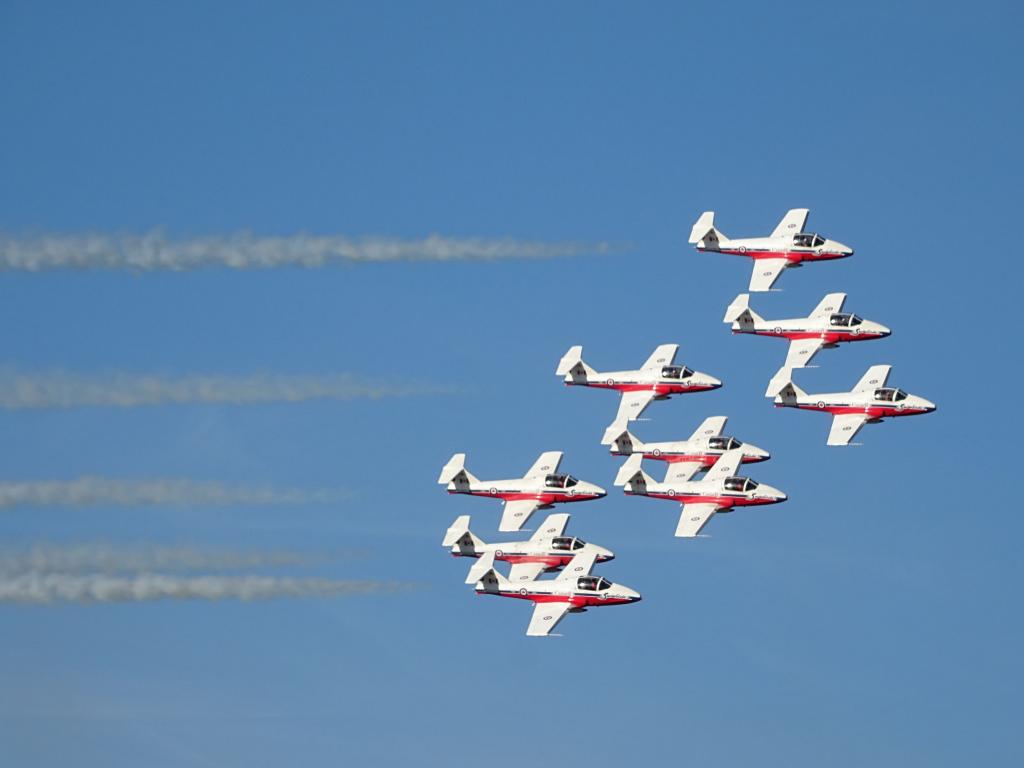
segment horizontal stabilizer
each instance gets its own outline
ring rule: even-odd
[[[561,359],[556,370],[556,375],[565,376],[577,363],[582,362],[582,346],[579,345],[571,347]]]
[[[702,240],[710,231],[714,231],[714,219],[715,213],[712,211],[702,213],[692,228],[688,242],[691,244],[696,244]]]
[[[465,453],[458,453],[453,455],[443,468],[438,479],[438,484],[446,484],[452,481],[460,472],[464,471],[466,455]]]
[[[466,515],[458,517],[448,529],[441,545],[447,547],[453,546],[463,535],[469,531],[470,515]]]
[[[465,581],[466,584],[473,584],[481,580],[485,573],[493,569],[495,560],[495,552],[492,550],[486,553],[475,562],[469,571]]]
[[[625,461],[618,471],[614,481],[614,486],[623,486],[631,480],[638,472],[642,472],[642,467],[643,455],[640,453],[634,453]]]
[[[758,322],[763,322],[762,318],[751,310],[749,306],[749,294],[739,294],[728,307],[722,322],[737,323],[742,327],[751,326]]]

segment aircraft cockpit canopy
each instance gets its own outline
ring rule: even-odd
[[[693,371],[684,366],[671,365],[669,366],[663,366],[661,373],[661,378],[678,379],[683,379],[692,376]]]
[[[859,325],[863,322],[862,318],[854,314],[844,313],[837,313],[830,316],[830,325],[834,327],[850,327]]]
[[[742,446],[742,442],[735,438],[727,436],[718,436],[709,438],[709,448],[713,450],[730,450]]]
[[[613,584],[603,577],[589,576],[583,576],[578,578],[577,585],[577,591],[603,591],[609,589]]]
[[[801,247],[816,248],[822,246],[825,241],[821,236],[813,233],[799,233],[794,236],[794,245]]]
[[[755,481],[749,478],[734,476],[727,478],[724,482],[724,486],[726,490],[740,492],[746,492],[751,491],[757,488],[759,484]]]
[[[583,540],[573,537],[560,536],[552,539],[552,547],[554,550],[569,551],[581,549],[586,544]]]
[[[578,484],[578,480],[574,477],[570,475],[560,474],[548,474],[545,478],[545,486],[551,488],[569,488]]]
[[[892,388],[882,388],[874,390],[874,400],[885,402],[898,402],[907,399],[907,393],[900,389]]]

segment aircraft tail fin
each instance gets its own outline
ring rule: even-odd
[[[639,453],[633,453],[626,461],[619,470],[614,481],[614,485],[623,487],[627,492],[641,494],[646,493],[646,489],[649,484],[654,482],[652,478],[643,471],[642,467],[643,455]]]
[[[792,368],[782,366],[771,381],[765,397],[770,397],[774,395],[775,403],[783,405],[795,405],[799,398],[806,397],[807,393],[795,385],[792,379]]]
[[[474,584],[482,579],[487,572],[494,571],[495,553],[492,549],[480,557],[472,566],[469,570],[465,582],[467,584]]]
[[[618,423],[609,427],[609,431],[613,431],[616,426],[621,430],[618,435],[611,440],[610,452],[615,455],[622,455],[629,456],[635,453],[642,453],[644,444],[624,427],[623,423]]]
[[[470,531],[470,515],[465,515],[457,518],[448,529],[442,543],[444,547],[458,548],[459,555],[475,555],[485,546],[485,542]]]
[[[493,553],[489,553],[490,557],[491,567],[481,574],[476,584],[476,589],[477,593],[497,594],[503,589],[510,589],[511,582],[494,567],[493,562]]]
[[[478,482],[477,478],[469,473],[465,468],[466,453],[457,453],[450,459],[442,469],[437,482],[444,485],[454,486],[453,490],[462,491],[468,490],[471,483]]]
[[[718,250],[721,243],[729,241],[726,236],[715,228],[714,223],[715,212],[709,211],[701,214],[697,222],[693,225],[689,239],[689,243],[708,250]]]
[[[723,322],[731,322],[738,329],[752,329],[754,325],[759,322],[764,322],[763,318],[755,313],[749,306],[749,294],[744,293],[737,296],[729,306],[723,319]]]
[[[582,346],[577,345],[570,348],[564,356],[562,357],[556,370],[556,375],[565,377],[575,383],[581,383],[586,381],[588,377],[595,376],[597,372],[586,364],[582,359]]]

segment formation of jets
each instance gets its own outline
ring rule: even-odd
[[[727,416],[707,417],[686,440],[642,442],[629,429],[652,402],[687,393],[713,390],[723,386],[719,379],[675,362],[679,344],[659,345],[639,369],[599,372],[582,361],[582,346],[571,346],[555,369],[566,385],[613,390],[621,394],[619,408],[601,440],[613,456],[625,458],[613,482],[627,495],[669,500],[680,505],[675,537],[697,538],[713,516],[746,507],[776,504],[788,500],[785,492],[739,473],[744,465],[768,461],[769,452],[725,433]],[[546,637],[565,616],[599,606],[628,604],[641,600],[639,592],[592,573],[595,567],[615,558],[613,551],[566,534],[568,513],[550,514],[528,540],[487,544],[470,530],[470,516],[462,515],[448,528],[442,543],[454,556],[474,559],[465,580],[479,594],[525,599],[535,605],[526,635]],[[932,412],[937,406],[924,398],[887,385],[891,365],[873,365],[850,392],[807,394],[793,382],[793,372],[807,366],[819,351],[844,343],[881,339],[890,335],[890,328],[844,310],[846,293],[828,293],[807,317],[767,320],[751,309],[749,293],[738,294],[722,319],[735,333],[782,338],[790,342],[785,361],[769,382],[765,397],[774,398],[775,407],[822,411],[834,415],[827,445],[848,445],[863,426],[888,418]],[[543,452],[522,478],[481,481],[466,470],[464,453],[456,453],[443,468],[437,481],[451,493],[501,499],[503,506],[498,531],[519,531],[537,510],[553,509],[553,504],[600,499],[607,494],[603,488],[559,471],[562,451]],[[698,250],[748,256],[755,261],[748,291],[769,291],[784,269],[810,262],[848,257],[854,251],[841,243],[804,231],[809,209],[791,209],[768,237],[729,239],[714,227],[714,212],[704,212],[693,226],[689,240]],[[666,469],[660,483],[644,471],[644,461],[662,462]]]

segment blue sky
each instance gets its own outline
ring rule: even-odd
[[[534,261],[368,264],[320,269],[6,272],[0,276],[1,368],[26,372],[353,375],[453,388],[457,393],[362,401],[0,411],[0,480],[174,477],[244,486],[351,491],[345,502],[263,506],[16,506],[0,510],[0,538],[8,547],[86,543],[337,554],[312,570],[327,577],[419,582],[418,592],[333,599],[0,606],[0,740],[12,765],[235,766],[435,763],[615,765],[627,761],[796,766],[1020,764],[1021,521],[1010,485],[1012,445],[1022,424],[1012,393],[1022,370],[1016,328],[1022,117],[1018,6],[1009,3],[939,4],[572,3],[324,4],[5,4],[0,14],[0,231],[7,235],[162,232],[177,238],[238,233],[483,237],[618,243],[614,253]],[[566,470],[609,487],[617,464],[597,442],[617,403],[609,393],[566,390],[552,374],[561,354],[578,342],[595,368],[632,367],[660,343],[679,342],[681,361],[725,380],[722,390],[652,405],[636,433],[647,440],[680,439],[708,415],[728,414],[731,432],[774,453],[749,474],[789,493],[787,504],[715,518],[702,541],[675,541],[672,505],[613,494],[572,511],[571,531],[618,553],[601,572],[644,593],[642,604],[567,618],[556,641],[526,639],[527,605],[476,598],[438,542],[454,516],[471,513],[479,536],[496,539],[497,504],[444,495],[435,475],[456,450],[482,478],[520,474],[542,450],[564,449]],[[821,353],[799,382],[807,391],[845,390],[873,363],[893,363],[892,382],[939,404],[935,415],[864,428],[859,449],[826,449],[827,418],[773,409],[761,393],[786,351],[776,340],[732,337],[720,317],[750,276],[746,260],[694,253],[684,242],[695,217],[712,208],[727,235],[767,234],[788,207],[810,207],[810,227],[857,248],[854,258],[792,271],[753,306],[765,316],[802,316],[829,290],[849,293],[848,308],[894,329],[890,339]]]

